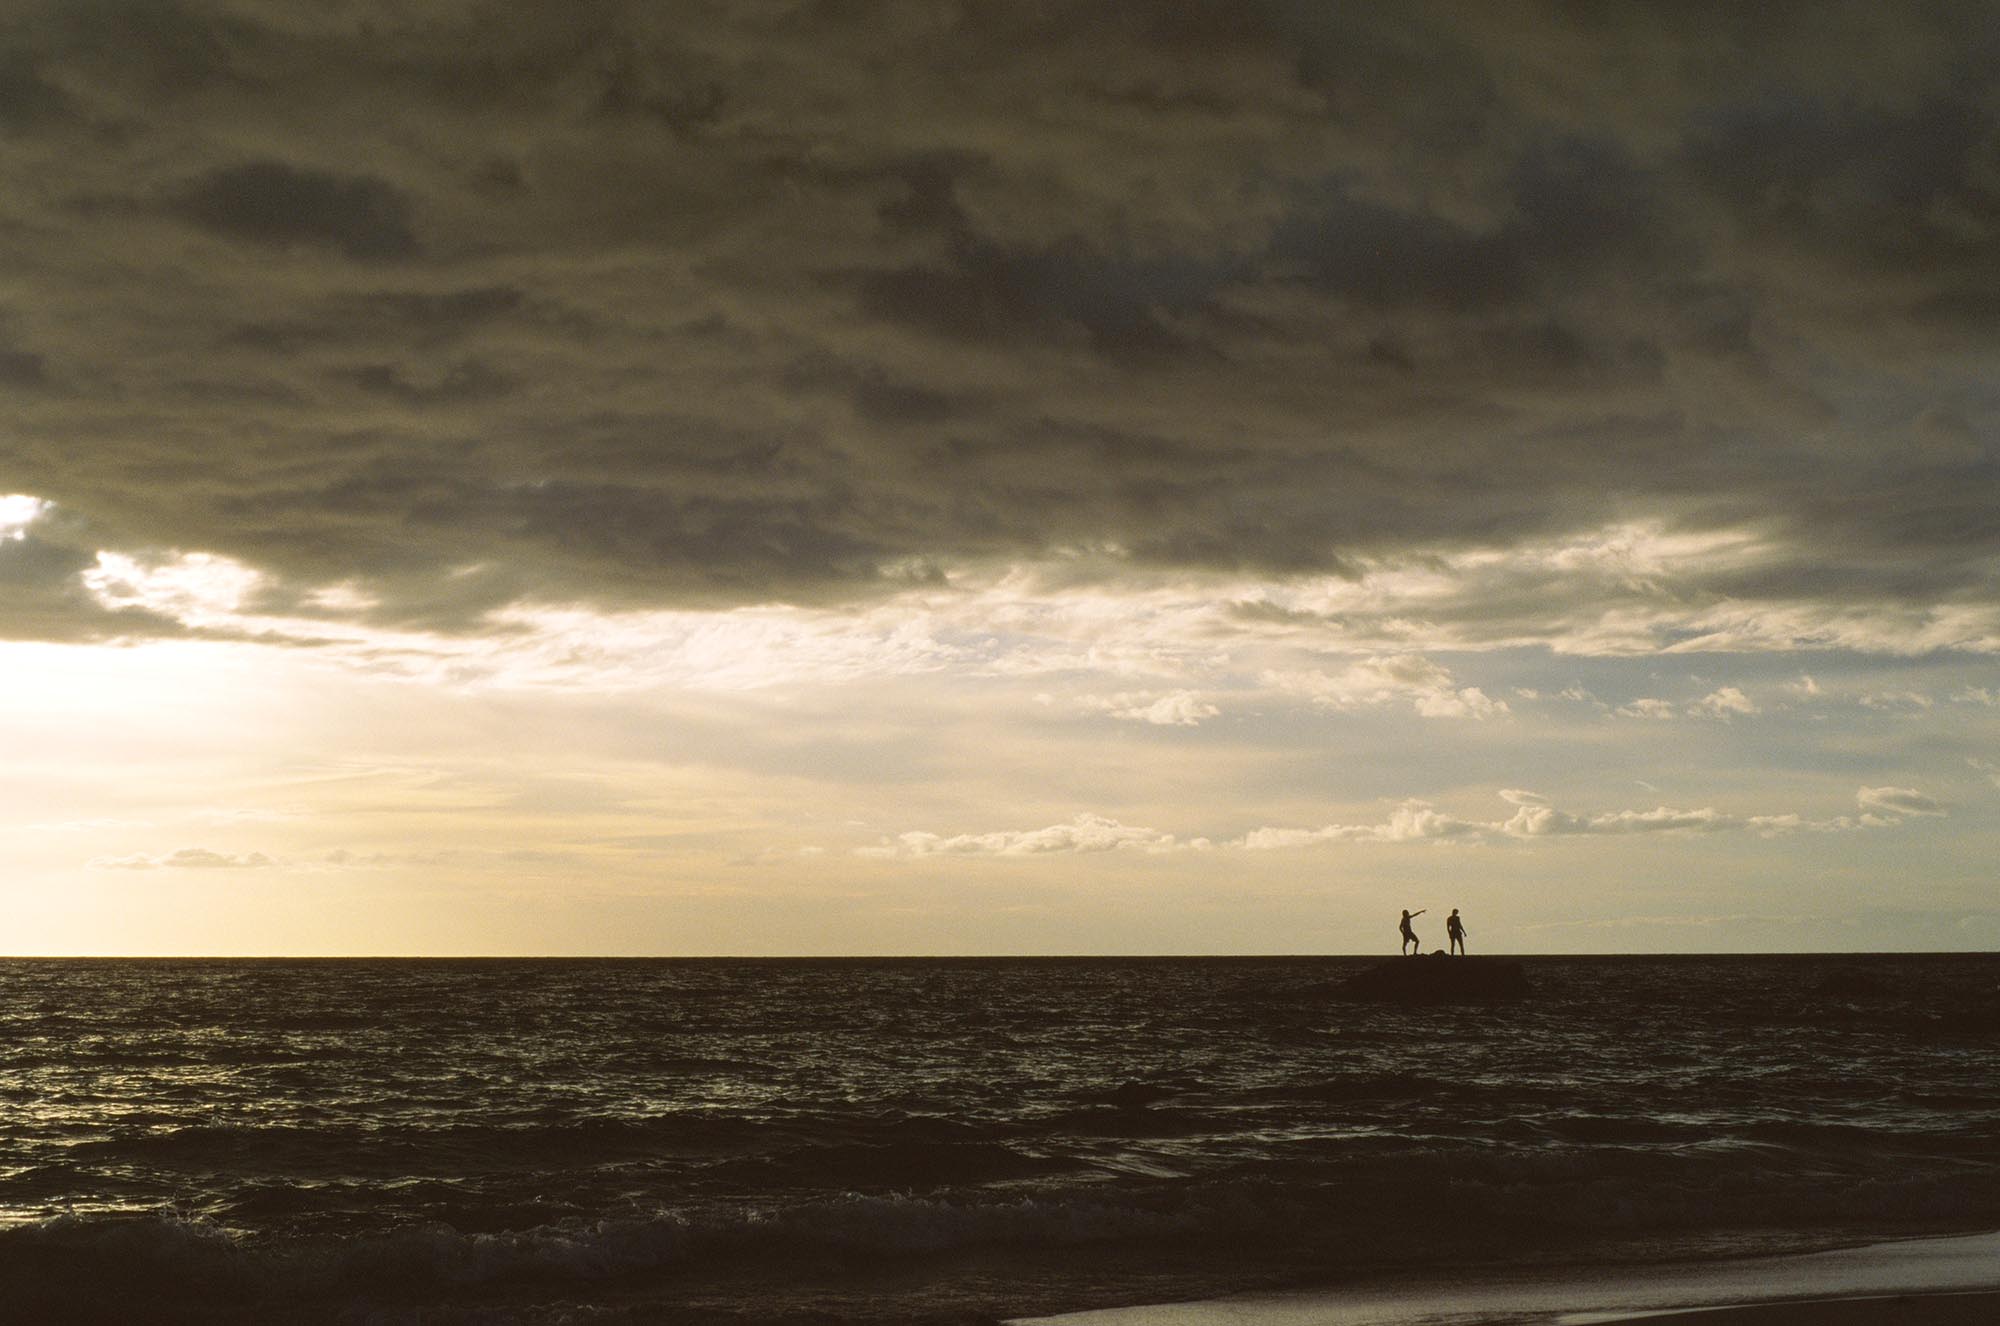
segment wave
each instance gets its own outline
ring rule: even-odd
[[[911,1141],[895,1144],[853,1143],[802,1147],[776,1154],[737,1158],[716,1164],[702,1171],[704,1181],[734,1180],[752,1183],[761,1188],[788,1185],[807,1187],[869,1187],[924,1188],[1026,1177],[1074,1167],[1074,1162],[1038,1157],[995,1143],[933,1142]]]
[[[1637,1245],[1712,1237],[1790,1238],[1833,1227],[1866,1235],[2000,1225],[2000,1125],[1988,1036],[1999,960],[1861,963],[1867,976],[1821,987],[1824,963],[1591,961],[1537,964],[1539,1001],[1498,1016],[1363,1009],[1309,995],[1339,964],[995,965],[276,968],[223,991],[204,969],[0,965],[29,987],[0,1014],[20,1051],[0,1071],[0,1268],[11,1318],[74,1319],[61,1305],[149,1292],[163,1301],[231,1305],[243,1322],[337,1316],[328,1305],[386,1302],[381,1320],[426,1321],[459,1296],[591,1300],[728,1280],[747,1299],[829,1267],[905,1287],[974,1266],[994,1284],[1109,1285],[1136,1268],[1221,1268],[1226,1285],[1440,1257],[1566,1256],[1610,1239]],[[54,1215],[173,1201],[161,1216]],[[90,1320],[158,1319],[137,1297]]]
[[[842,1265],[892,1263],[963,1250],[1060,1247],[1187,1234],[1204,1224],[1198,1211],[1149,1209],[1080,1199],[965,1203],[935,1198],[849,1196],[784,1207],[761,1206],[592,1220],[579,1218],[517,1230],[469,1233],[445,1225],[415,1225],[354,1236],[248,1240],[206,1221],[167,1211],[150,1217],[66,1215],[0,1230],[0,1281],[25,1320],[166,1320],[156,1304],[201,1303],[201,1320],[354,1317],[358,1305],[435,1303],[497,1293],[532,1299],[588,1297],[593,1290],[732,1266],[752,1268],[762,1283],[836,1260]]]
[[[2000,1191],[1987,1172],[1944,1169],[1869,1176],[1779,1169],[1754,1150],[1689,1159],[1636,1151],[1623,1166],[1546,1154],[1469,1163],[1465,1155],[1420,1155],[1311,1187],[1275,1178],[1056,1186],[1012,1197],[964,1193],[844,1195],[790,1203],[723,1203],[592,1218],[578,1215],[520,1228],[480,1231],[436,1222],[351,1232],[248,1237],[170,1210],[153,1216],[64,1215],[0,1229],[0,1280],[25,1301],[93,1302],[142,1283],[149,1294],[236,1305],[330,1305],[363,1299],[426,1302],[486,1289],[558,1296],[735,1266],[775,1282],[832,1259],[851,1269],[971,1252],[1060,1257],[1077,1275],[1087,1274],[1090,1249],[1134,1248],[1160,1259],[1196,1246],[1206,1258],[1270,1259],[1282,1253],[1315,1272],[1445,1250],[1455,1256],[1500,1255],[1551,1235],[1656,1235],[1733,1228],[1976,1228],[2000,1223]]]

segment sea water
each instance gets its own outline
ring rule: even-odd
[[[1526,958],[1533,996],[1514,1005],[1413,1009],[1347,1002],[1337,988],[1362,959],[0,961],[0,1313],[6,1320],[469,1322],[960,1322],[1437,1268],[1609,1263],[1819,1247],[1887,1235],[2000,1228],[2000,956]]]

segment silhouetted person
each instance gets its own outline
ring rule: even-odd
[[[1446,925],[1450,951],[1462,956],[1464,955],[1464,944],[1465,928],[1460,918],[1459,910],[1454,908],[1447,919]]]
[[[1424,914],[1425,908],[1414,912],[1404,909],[1400,921],[1400,932],[1402,937],[1401,952],[1406,955],[1412,952],[1421,953],[1420,942],[1412,927],[1414,917]]]

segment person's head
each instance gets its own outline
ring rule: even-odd
[[[1457,916],[1460,910],[1454,907],[1451,913],[1453,916]]]
[[[1403,919],[1408,920],[1411,916],[1410,910],[1406,908],[1402,910],[1402,915]]]

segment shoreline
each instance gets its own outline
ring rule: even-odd
[[[1600,1326],[1629,1321],[1707,1326],[1882,1326],[1909,1321],[1924,1326],[1963,1326],[2000,1320],[2000,1230],[1983,1233],[1902,1239],[1800,1254],[1665,1263],[1647,1266],[1549,1268],[1525,1271],[1490,1270],[1443,1283],[1373,1282],[1335,1288],[1248,1294],[1195,1302],[1142,1305],[1009,1320],[1006,1326],[1446,1326]]]
[[[1794,1299],[1608,1315],[1588,1313],[1560,1317],[1555,1326],[1611,1326],[1615,1323],[1644,1322],[1651,1326],[1894,1326],[1906,1322],[1918,1326],[1979,1326],[2000,1320],[2000,1290],[1948,1290],[1849,1297]]]

